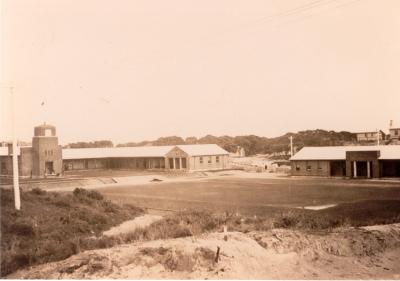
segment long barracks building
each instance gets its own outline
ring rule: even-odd
[[[400,145],[383,145],[381,146],[344,146],[322,147],[304,147],[296,154],[290,158],[291,162],[291,174],[297,176],[323,176],[328,177],[332,176],[354,178],[369,178],[392,177],[400,177]]]
[[[32,146],[28,147],[18,147],[19,175],[23,177],[43,177],[47,175],[59,175],[68,170],[101,169],[160,169],[189,171],[198,170],[215,170],[228,168],[228,161],[229,153],[217,145],[213,144],[180,145],[164,146],[126,147],[98,148],[89,148],[63,149],[58,143],[58,139],[56,135],[56,127],[44,124],[34,128],[34,136],[32,140]],[[12,175],[12,145],[7,147],[0,147],[0,175]]]

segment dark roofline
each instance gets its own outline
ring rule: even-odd
[[[377,133],[377,131],[364,131],[362,132],[355,132],[352,134],[356,134],[371,133]],[[381,130],[378,131],[383,133],[385,133]]]

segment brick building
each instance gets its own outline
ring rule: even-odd
[[[334,176],[354,178],[368,178],[391,177],[400,177],[400,145],[384,145],[382,146],[347,146],[325,147],[304,147],[296,154],[290,158],[291,162],[291,174],[297,176],[322,176],[327,177]]]
[[[46,175],[58,175],[62,173],[62,150],[60,145],[58,145],[58,139],[56,135],[56,130],[54,126],[44,124],[34,128],[34,135],[32,139],[32,146],[26,146],[18,147],[17,151],[18,159],[19,175],[25,177],[43,177]],[[13,153],[11,143],[6,147],[0,147],[0,175],[8,175],[12,174],[12,157]]]
[[[190,171],[197,170],[209,170],[224,169],[228,168],[229,162],[229,153],[217,145],[213,144],[180,145],[164,146],[128,147],[62,149],[58,143],[58,139],[56,135],[56,127],[44,124],[34,128],[34,136],[32,140],[32,146],[28,147],[18,147],[17,151],[19,167],[19,175],[23,177],[43,177],[51,175],[59,175],[68,170],[103,169],[160,169]],[[0,175],[12,175],[12,145],[5,147],[0,147]]]

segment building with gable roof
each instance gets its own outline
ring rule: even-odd
[[[342,146],[320,147],[303,147],[300,151],[290,158],[291,164],[291,174],[297,176],[336,176],[352,178],[369,178],[392,177],[400,177],[400,145],[383,145],[379,146],[375,145],[373,146]]]

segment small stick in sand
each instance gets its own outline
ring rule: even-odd
[[[221,247],[217,246],[217,250],[215,258],[215,263],[218,263],[219,260],[220,248]]]

